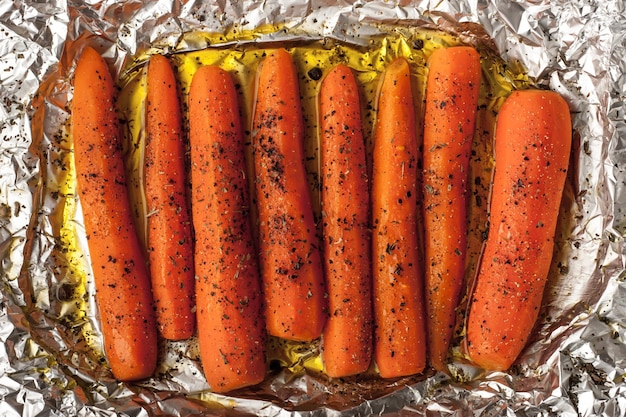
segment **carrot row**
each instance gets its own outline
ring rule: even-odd
[[[125,183],[111,77],[100,55],[86,48],[76,70],[72,125],[81,202],[96,211],[85,215],[107,355],[114,375],[123,381],[149,377],[156,367],[157,331],[167,340],[189,339],[197,330],[202,364],[212,390],[223,393],[261,382],[265,376],[265,335],[306,342],[321,338],[322,358],[328,376],[342,377],[366,372],[373,363],[383,379],[422,373],[428,365],[444,372],[465,277],[469,162],[481,76],[480,57],[472,47],[453,47],[435,51],[428,62],[423,139],[417,126],[410,63],[402,57],[391,62],[382,77],[375,124],[371,174],[367,167],[358,85],[351,69],[338,64],[323,78],[318,95],[322,224],[318,238],[304,162],[304,126],[297,71],[291,56],[284,48],[270,52],[259,66],[251,133],[254,195],[250,195],[239,98],[230,74],[213,65],[200,68],[193,77],[188,96],[191,194],[188,198],[181,106],[173,70],[166,57],[152,56],[147,70],[145,195],[149,213],[146,255],[134,230]],[[567,107],[554,93],[520,92],[512,94],[498,120],[496,167],[491,204],[491,230],[482,260],[468,318],[468,355],[478,366],[505,370],[519,354],[534,323],[549,265],[558,208],[569,154],[564,132],[570,128]],[[528,311],[520,325],[499,316],[505,303],[518,311]],[[249,213],[256,202],[257,225],[252,224]],[[514,137],[516,146],[502,145],[503,137]],[[526,114],[521,123],[510,116],[513,111]],[[533,245],[542,248],[540,259],[529,250]],[[501,168],[515,163],[515,172]]]

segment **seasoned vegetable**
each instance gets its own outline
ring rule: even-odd
[[[259,383],[265,377],[265,329],[261,308],[260,280],[249,215],[250,202],[245,167],[245,157],[237,95],[230,75],[218,67],[206,66],[200,68],[193,77],[189,95],[189,113],[191,156],[192,210],[195,239],[196,301],[200,355],[206,377],[214,392],[224,392]]]
[[[425,272],[428,342],[431,365],[438,370],[444,369],[455,323],[455,313],[463,286],[467,239],[467,220],[469,163],[481,77],[480,56],[473,47],[460,46],[435,50],[428,61],[429,69],[426,90],[425,115],[424,121],[423,188],[425,243]]]
[[[196,315],[192,312],[194,288],[193,249],[191,233],[191,220],[186,195],[184,147],[180,104],[176,82],[170,62],[165,56],[156,55],[150,58],[147,77],[148,86],[146,112],[145,181],[145,192],[148,209],[148,252],[153,293],[155,301],[157,321],[161,335],[166,339],[175,340],[188,339],[194,332]]]
[[[262,63],[258,74],[256,103],[253,119],[253,148],[256,177],[256,196],[258,204],[260,257],[268,332],[274,336],[297,341],[309,341],[320,337],[326,318],[322,268],[303,156],[303,120],[296,69],[289,53],[282,48],[270,53]]]
[[[101,321],[105,352],[114,377],[123,381],[136,380],[148,377],[155,371],[157,356],[157,331],[150,282],[143,251],[135,230],[127,192],[124,165],[121,152],[120,129],[115,107],[115,87],[107,65],[98,52],[88,47],[82,53],[75,70],[71,125],[79,196],[84,215],[85,226],[96,288],[96,297]]]
[[[381,377],[388,378],[414,374],[422,371],[425,367],[427,342],[425,329],[423,279],[419,256],[418,220],[418,145],[409,64],[404,58],[397,58],[386,68],[378,103],[378,113],[375,128],[375,139],[373,155],[372,220],[373,301],[375,318],[375,358]]]
[[[323,348],[322,355],[326,373],[332,377],[340,377],[362,373],[368,369],[372,354],[372,323],[369,220],[369,193],[364,141],[362,132],[359,93],[353,73],[347,66],[340,64],[332,69],[324,79],[319,93],[322,179],[323,241],[324,267],[329,296],[329,309],[330,315],[323,332]]]
[[[490,228],[478,272],[476,286],[472,296],[467,326],[467,339],[469,356],[477,365],[490,370],[507,370],[521,352],[537,319],[552,257],[560,203],[565,184],[571,145],[571,120],[567,104],[557,93],[537,90],[514,91],[503,104],[497,119],[495,145],[495,168],[490,207]]]

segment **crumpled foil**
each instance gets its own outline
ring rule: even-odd
[[[261,1],[178,1],[174,0],[81,2],[0,0],[0,249],[2,289],[0,307],[0,416],[78,416],[338,415],[516,416],[626,416],[626,282],[624,237],[626,233],[626,2],[617,0],[501,1],[478,0],[438,1],[333,1],[327,0]],[[379,33],[382,24],[404,26],[422,25],[456,29],[462,39],[464,23],[480,23],[505,61],[524,68],[537,84],[561,93],[571,107],[575,137],[569,179],[562,210],[569,220],[559,232],[559,244],[545,296],[545,307],[529,344],[511,371],[485,373],[459,362],[453,376],[440,373],[387,382],[368,377],[333,381],[309,372],[278,371],[257,388],[226,396],[210,393],[197,362],[197,347],[190,343],[169,344],[156,377],[133,385],[117,382],[104,370],[102,352],[98,352],[98,320],[81,312],[96,311],[87,269],[83,277],[73,275],[89,262],[80,253],[58,243],[71,236],[81,236],[80,210],[63,162],[71,150],[64,127],[71,99],[72,51],[82,44],[96,43],[120,75],[136,55],[152,48],[163,52],[200,49],[209,45],[182,35],[191,31],[251,30],[265,24],[282,25],[281,31],[264,36],[262,41],[331,38],[362,46]],[[305,362],[310,352],[296,352]]]

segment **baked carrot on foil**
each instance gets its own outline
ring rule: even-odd
[[[456,312],[464,282],[468,227],[467,223],[469,166],[481,78],[480,56],[472,46],[459,46],[439,49],[432,53],[428,61],[424,124],[423,181],[424,226],[425,236],[425,296],[426,300],[429,355],[431,365],[439,371],[445,368],[456,319]]]
[[[560,205],[565,185],[572,141],[572,127],[569,108],[565,101],[558,93],[538,90],[520,90],[512,93],[505,101],[497,117],[495,143],[495,167],[489,210],[489,231],[477,274],[477,282],[472,295],[467,325],[467,343],[469,355],[473,362],[488,370],[507,370],[521,353],[537,320],[552,258]]]
[[[148,227],[147,241],[152,287],[155,302],[158,327],[162,336],[167,339],[176,340],[187,339],[193,335],[195,327],[195,315],[193,311],[194,279],[193,254],[193,245],[191,233],[191,217],[187,201],[186,185],[185,150],[180,100],[173,69],[168,59],[160,55],[155,55],[150,58],[147,75],[146,134],[144,179],[146,202],[148,209],[147,223]]]
[[[352,69],[340,63],[328,73],[322,82],[319,94],[319,111],[321,158],[322,208],[324,269],[327,285],[329,309],[329,317],[323,332],[323,345],[322,356],[326,373],[332,377],[342,377],[365,372],[369,367],[372,355],[372,331],[371,270],[369,216],[369,188],[364,140],[363,136],[359,92]]]
[[[96,289],[96,297],[102,328],[105,353],[114,376],[121,381],[137,380],[151,376],[155,370],[157,358],[157,330],[150,281],[143,250],[135,229],[127,191],[119,122],[116,111],[114,82],[105,61],[94,49],[88,47],[82,52],[75,70],[71,122],[78,191],[83,213]]]
[[[261,382],[265,376],[265,326],[262,313],[262,299],[257,258],[250,221],[250,201],[238,97],[230,74],[215,66],[203,66],[194,74],[188,98],[191,154],[192,210],[195,239],[196,303],[200,356],[206,378],[214,392],[226,392]]]
[[[388,65],[384,74],[378,102],[373,154],[372,215],[372,229],[373,299],[375,323],[374,355],[381,377],[388,378],[411,375],[422,372],[425,368],[427,347],[425,323],[423,275],[420,259],[418,229],[418,140],[409,64],[405,58],[397,58]]]
[[[325,290],[318,242],[314,220],[310,193],[304,165],[304,125],[299,93],[298,76],[291,55],[284,49],[277,49],[268,54],[260,65],[257,83],[256,102],[253,117],[252,140],[256,178],[255,182],[258,211],[259,248],[267,327],[270,335],[296,341],[310,341],[320,337],[326,319]]]

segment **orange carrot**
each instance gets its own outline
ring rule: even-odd
[[[323,276],[309,189],[305,172],[303,143],[304,137],[303,118],[296,70],[290,54],[285,49],[278,49],[269,54],[262,63],[258,73],[256,103],[253,118],[253,148],[256,177],[256,196],[258,204],[260,259],[265,301],[267,328],[271,335],[298,341],[310,341],[320,336],[326,319]]]
[[[456,320],[456,310],[463,287],[467,241],[468,172],[481,77],[480,56],[473,47],[459,46],[436,50],[431,56],[428,63],[429,71],[427,80],[424,123],[423,186],[425,241],[425,278],[429,351],[431,365],[438,370],[444,370]]]
[[[477,275],[477,282],[472,297],[467,326],[467,342],[469,355],[476,364],[488,370],[507,370],[521,352],[537,319],[552,257],[560,203],[566,177],[571,145],[571,120],[567,104],[557,93],[537,90],[514,91],[505,101],[497,118],[495,144],[495,167],[490,206],[490,228]]]
[[[388,378],[409,375],[422,372],[426,363],[426,338],[424,314],[423,279],[419,255],[418,220],[418,145],[409,64],[404,58],[397,58],[386,69],[379,96],[373,156],[372,216],[373,234],[372,240],[373,286],[373,299],[375,323],[375,358],[381,377]]]
[[[340,64],[331,70],[322,83],[319,95],[321,148],[324,269],[328,290],[330,315],[323,332],[323,347],[322,356],[326,372],[330,377],[342,377],[361,373],[368,370],[372,354],[371,269],[369,227],[369,193],[364,141],[362,132],[359,94],[353,73],[347,66]]]
[[[169,61],[165,56],[155,55],[149,60],[147,80],[148,85],[147,100],[145,160],[145,193],[148,210],[148,251],[153,294],[155,300],[157,322],[163,338],[173,340],[187,339],[193,335],[195,324],[195,316],[193,312],[194,273],[193,266],[193,245],[191,235],[191,221],[186,196],[184,148],[180,103],[174,73]]]
[[[206,66],[199,69],[193,77],[189,95],[189,116],[191,153],[192,211],[195,234],[195,268],[197,277],[196,290],[198,333],[201,359],[206,377],[213,391],[225,392],[261,382],[265,375],[265,328],[262,316],[260,281],[256,254],[249,216],[250,203],[243,139],[237,93],[230,75],[218,67]]]
[[[106,63],[94,49],[88,47],[83,51],[75,70],[71,125],[79,195],[84,214],[84,219],[96,288],[96,298],[101,319],[105,352],[113,374],[117,379],[125,381],[146,378],[154,373],[157,357],[157,332],[149,277],[142,248],[135,230],[127,192],[125,173],[121,149],[120,129],[115,107],[115,87]]]

